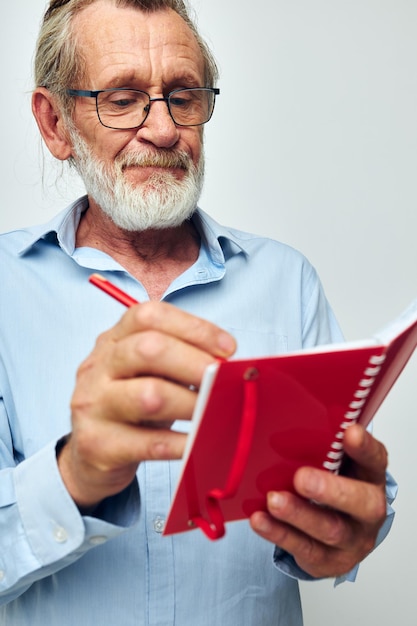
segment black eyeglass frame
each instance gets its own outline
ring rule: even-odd
[[[140,128],[145,122],[149,114],[152,102],[161,101],[166,102],[170,116],[176,126],[191,127],[201,126],[209,122],[213,114],[216,100],[216,96],[220,94],[220,88],[193,87],[195,88],[180,88],[172,91],[165,97],[151,98],[147,92],[138,89],[122,88],[115,88],[99,90],[90,90],[66,89],[67,95],[75,97],[90,97],[95,98],[96,104],[96,110],[99,121],[104,127],[116,130],[134,130]],[[100,116],[98,102],[98,97],[100,93],[114,92],[117,91],[126,91],[144,94],[149,98],[149,105],[146,106],[147,110],[144,118],[141,123],[135,126],[124,128],[115,127],[104,124]],[[180,92],[188,92],[197,90],[210,92],[214,95],[213,106],[209,118],[204,122],[197,124],[181,124],[177,123],[171,111],[170,102],[171,97]]]

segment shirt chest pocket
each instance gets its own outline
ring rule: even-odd
[[[234,357],[238,358],[242,358],[251,356],[256,357],[270,356],[288,352],[288,336],[284,334],[268,331],[263,332],[255,329],[244,329],[229,327],[227,330],[233,335],[237,342],[237,351]]]

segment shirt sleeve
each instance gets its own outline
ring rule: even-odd
[[[56,442],[52,442],[38,453],[14,466],[4,468],[4,462],[12,456],[3,442],[0,450],[2,466],[0,473],[0,528],[7,528],[7,532],[0,533],[0,603],[7,603],[22,593],[34,582],[66,567],[96,546],[105,542],[122,533],[137,520],[139,509],[139,494],[136,482],[123,492],[105,501],[100,507],[100,517],[82,516],[66,489],[59,472],[56,457]]]
[[[343,342],[344,338],[340,327],[325,295],[322,285],[315,269],[307,262],[304,265],[302,275],[302,334],[302,347],[306,349],[322,344]]]

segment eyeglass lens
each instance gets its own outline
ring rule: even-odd
[[[97,96],[97,110],[101,123],[108,127],[119,129],[126,129],[138,127],[143,123],[148,114],[153,100],[144,92],[133,90],[109,90],[100,92]],[[201,125],[209,121],[213,112],[215,99],[215,95],[210,89],[186,89],[175,91],[168,96],[167,103],[173,121],[178,125],[187,126]]]

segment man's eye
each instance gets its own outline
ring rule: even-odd
[[[180,107],[184,107],[190,104],[190,100],[185,98],[175,97],[174,98],[170,98],[170,102],[171,106]]]
[[[113,99],[108,101],[108,104],[115,107],[116,108],[127,108],[131,106],[135,105],[136,101],[132,99],[122,98],[124,99]]]

